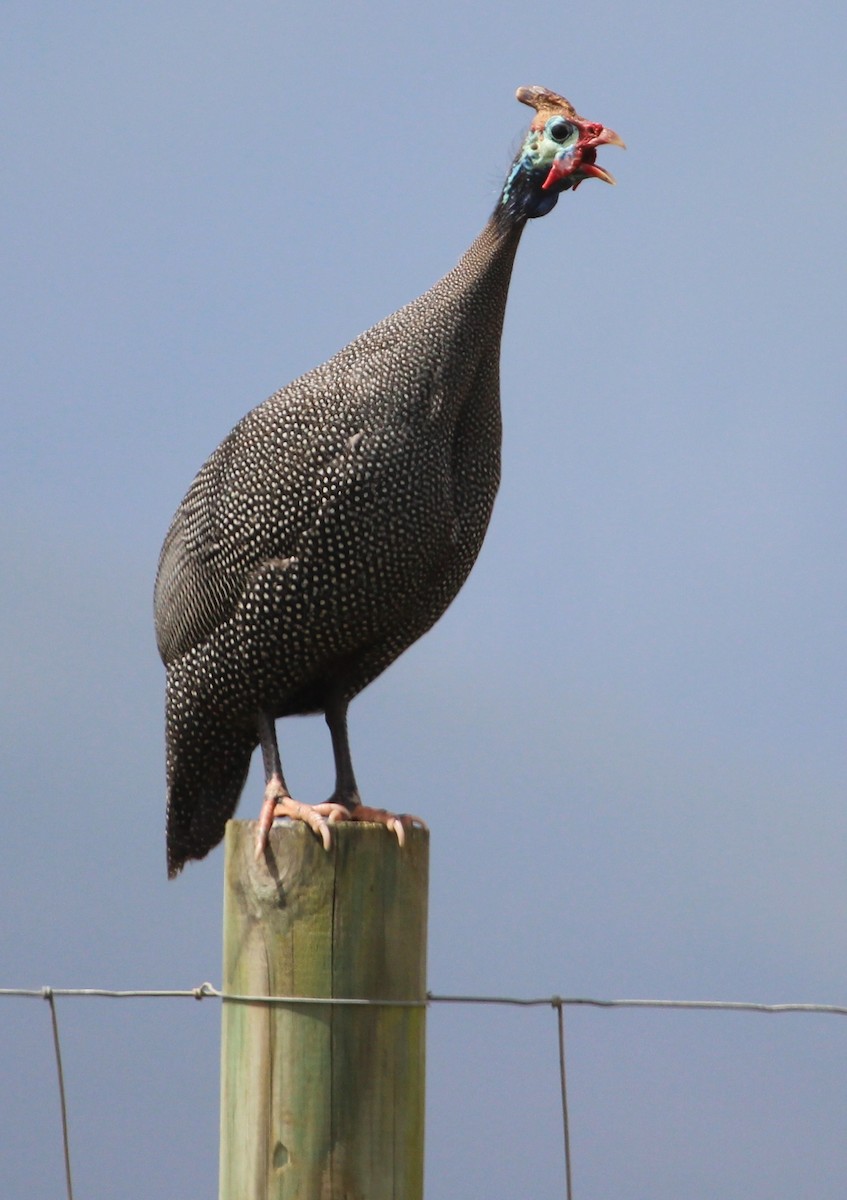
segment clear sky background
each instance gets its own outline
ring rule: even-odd
[[[351,729],[357,773],[367,802],[422,814],[431,824],[430,985],[433,991],[847,1002],[847,812],[845,567],[845,11],[840,3],[503,3],[7,3],[0,14],[3,82],[2,577],[4,823],[0,854],[0,985],[185,987],[220,978],[221,852],[167,884],[164,859],[163,670],[155,653],[150,602],[157,555],[171,515],[201,462],[247,409],[424,289],[451,267],[485,222],[530,115],[513,99],[516,86],[543,83],[621,133],[630,149],[601,154],[620,186],[589,182],[526,230],[516,265],[503,342],[504,479],[487,542],[469,582],[442,622],[353,704]],[[847,1019],[578,1010],[567,1018],[575,1189],[581,1200],[841,1199],[847,1192]],[[60,1001],[76,1188],[86,1199],[217,1194],[218,1003]],[[554,1013],[440,1008],[429,1014],[427,1196],[502,1200],[563,1194]],[[61,1195],[59,1117],[46,1004],[0,999],[0,1194],[13,1200]],[[331,753],[322,720],[281,723],[288,778],[300,799],[323,800],[332,788]],[[257,815],[262,781],[254,770],[239,813]]]

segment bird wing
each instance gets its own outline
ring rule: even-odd
[[[392,466],[399,484],[404,479],[403,450],[419,444],[420,426],[438,419],[440,384],[431,376],[421,375],[410,388],[407,372],[401,388],[397,371],[409,349],[392,329],[375,327],[328,362],[287,386],[246,415],[202,467],[174,518],[160,556],[155,593],[157,643],[167,665],[207,640],[232,615],[256,571],[277,560],[298,557],[334,512],[361,513],[373,509],[366,492],[386,482],[373,477],[385,473],[385,436],[391,436]],[[356,505],[345,505],[342,497],[357,488]],[[391,496],[374,496],[374,502],[390,508]],[[387,412],[393,425],[388,435],[384,429]]]

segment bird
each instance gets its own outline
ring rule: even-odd
[[[485,227],[454,268],[424,294],[367,330],[323,364],[309,371],[248,412],[201,468],[172,519],[159,559],[154,600],[157,646],[166,669],[167,870],[170,878],[218,844],[238,805],[254,750],[261,746],[266,783],[256,834],[256,858],[267,852],[269,828],[277,817],[304,821],[329,849],[332,825],[341,820],[378,821],[404,842],[406,829],[425,824],[419,818],[364,806],[352,766],[347,726],[348,704],[436,622],[460,590],[481,549],[500,481],[501,435],[499,368],[501,336],[513,262],[526,223],[550,213],[561,194],[592,178],[616,182],[596,161],[598,147],[625,144],[613,130],[581,117],[565,97],[540,86],[519,87],[515,97],[535,112]],[[278,718],[323,713],[331,739],[337,781],[327,802],[307,805],[293,798],[285,781],[276,734]]]

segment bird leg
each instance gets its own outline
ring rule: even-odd
[[[336,786],[330,803],[340,803],[346,808],[350,820],[383,824],[395,834],[401,848],[405,843],[405,831],[414,827],[428,828],[420,818],[407,814],[394,814],[383,809],[372,808],[362,805],[353,769],[347,725],[347,702],[334,697],[326,706],[325,717],[331,735],[336,771]]]
[[[330,824],[347,819],[350,814],[343,804],[331,802],[315,805],[304,804],[293,799],[284,780],[273,719],[265,710],[259,710],[258,725],[264,765],[266,783],[263,802],[257,824],[256,843],[256,859],[261,860],[267,846],[270,829],[275,819],[284,817],[305,822],[321,839],[325,850],[329,850],[331,845]]]

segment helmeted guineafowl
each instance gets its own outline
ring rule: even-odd
[[[266,781],[256,852],[263,850],[275,814],[303,819],[330,845],[330,823],[339,819],[383,820],[403,839],[403,825],[416,820],[362,807],[351,763],[346,724],[347,707],[353,698],[436,621],[455,597],[477,558],[489,520],[500,476],[499,352],[506,299],[515,252],[526,221],[551,211],[560,193],[591,177],[614,182],[595,161],[598,145],[624,145],[614,132],[580,117],[564,98],[541,87],[525,87],[516,96],[537,111],[491,217],[458,265],[427,293],[364,333],[326,362],[282,389],[245,416],[202,468],[173,519],[161,553],[155,592],[157,643],[167,669],[167,862],[170,877],[217,845],[235,810],[256,744],[262,745]],[[278,717],[324,712],[332,738],[337,782],[330,802],[312,806],[293,801],[284,781],[273,724]]]

